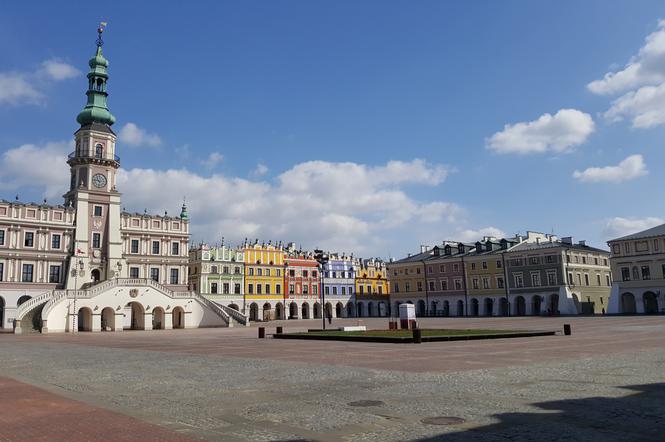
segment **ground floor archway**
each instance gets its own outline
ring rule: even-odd
[[[101,331],[116,331],[115,318],[115,312],[112,307],[107,307],[102,310],[101,315]]]
[[[526,302],[524,297],[522,296],[517,296],[514,300],[515,307],[514,308],[514,312],[516,316],[522,316],[526,315]]]
[[[78,332],[92,332],[92,310],[87,307],[83,307],[78,310],[77,326]]]
[[[542,306],[542,299],[539,295],[535,295],[532,299],[532,314],[535,315],[539,315],[541,314]]]
[[[321,319],[321,307],[319,303],[317,302],[313,304],[313,315],[315,319]]]
[[[161,330],[165,328],[165,312],[163,308],[159,307],[154,307],[152,314],[152,330]]]
[[[463,316],[465,315],[464,310],[464,301],[460,300],[457,303],[457,316]]]
[[[367,308],[368,314],[367,312],[368,317],[371,317],[375,315],[374,308],[374,304],[373,302],[369,302],[367,306]]]
[[[475,298],[474,297],[471,301],[471,316],[479,316],[479,301]]]
[[[270,304],[271,303],[264,303],[263,307],[262,308],[262,320],[265,321],[269,321],[273,319],[272,314],[272,308]]]
[[[548,309],[548,314],[554,315],[558,315],[559,313],[559,295],[557,294],[552,294],[549,296]]]
[[[357,317],[362,317],[365,315],[364,310],[364,305],[362,302],[358,302],[360,303],[357,303]]]
[[[494,300],[491,298],[486,298],[485,301],[485,316],[491,316],[493,315],[494,305]]]
[[[446,301],[443,301],[443,308],[442,312],[443,316],[447,317],[450,316],[450,303],[448,300],[444,300]]]
[[[298,317],[298,307],[296,303],[295,302],[291,302],[289,306],[289,318],[292,319],[297,319]]]
[[[352,302],[348,302],[346,307],[347,313],[347,317],[354,317],[354,306]]]
[[[310,319],[310,311],[309,304],[306,302],[302,304],[301,309],[301,318],[304,319]]]
[[[343,304],[340,302],[339,301],[336,305],[336,317],[340,318],[343,317],[343,313],[344,309]]]
[[[388,316],[387,308],[387,304],[386,303],[381,301],[381,302],[378,303],[378,314],[380,317],[384,317]]]
[[[419,316],[425,316],[426,314],[426,304],[424,300],[419,300],[417,304],[418,317]]]
[[[185,327],[185,313],[183,308],[178,306],[173,309],[172,314],[172,327],[175,329],[184,329]]]
[[[325,305],[325,312],[326,318],[332,318],[333,316],[333,308],[331,303],[329,302],[328,301]]]
[[[258,321],[259,317],[258,310],[258,306],[256,303],[252,303],[251,305],[250,303],[250,321]]]
[[[656,296],[653,292],[646,292],[643,294],[644,314],[654,314],[658,313],[658,304]]]
[[[282,303],[280,302],[281,303],[277,303],[275,307],[275,311],[276,319],[281,320],[285,319],[284,316],[284,309]]]
[[[628,314],[636,314],[636,304],[634,295],[631,293],[623,293],[621,296],[621,312]]]
[[[130,328],[133,330],[145,330],[145,309],[140,303],[136,302],[131,302],[127,305],[131,307],[130,318]]]
[[[499,302],[499,315],[504,316],[508,316],[509,314],[509,304],[508,300],[504,297],[502,297]]]

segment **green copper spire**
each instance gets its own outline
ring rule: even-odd
[[[103,42],[102,35],[106,23],[102,22],[98,29],[97,49],[95,56],[89,60],[90,71],[87,75],[89,82],[89,87],[86,93],[87,97],[87,104],[77,117],[77,122],[83,126],[90,124],[94,122],[105,124],[109,126],[115,123],[116,119],[110,112],[107,106],[107,97],[108,95],[106,91],[108,78],[107,69],[109,63],[104,57],[102,51]]]
[[[183,220],[189,220],[187,208],[185,201],[183,201],[180,217]]]

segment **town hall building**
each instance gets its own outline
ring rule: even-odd
[[[116,135],[112,129],[115,119],[107,107],[108,62],[102,52],[103,27],[99,27],[96,54],[89,60],[87,103],[76,119],[81,126],[75,133],[75,150],[69,154],[70,184],[62,205],[39,204],[0,200],[0,329],[13,329],[17,333],[35,330],[46,332],[146,330],[231,325],[236,321],[220,306],[189,289],[187,271],[190,234],[187,207],[183,204],[179,217],[131,213],[121,210],[121,195],[116,182],[120,159],[116,151]]]

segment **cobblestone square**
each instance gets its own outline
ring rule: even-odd
[[[345,440],[594,440],[661,440],[665,426],[664,317],[594,317],[586,318],[527,318],[425,319],[427,327],[560,329],[564,323],[571,323],[574,335],[517,339],[418,344],[395,344],[257,339],[256,324],[248,328],[185,330],[66,335],[0,335],[0,390],[7,400],[0,419],[0,440],[54,440],[65,434],[68,440],[99,440],[110,427],[123,426],[122,440],[318,440],[322,441]],[[260,324],[272,332],[277,324],[295,332],[320,325],[312,320]],[[372,328],[385,327],[385,320],[373,319],[363,321]],[[339,320],[334,325],[355,323]]]

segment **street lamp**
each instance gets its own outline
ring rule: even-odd
[[[315,260],[319,263],[320,268],[321,290],[320,296],[321,302],[321,311],[323,330],[327,329],[326,328],[325,319],[325,285],[323,277],[324,273],[324,266],[329,260],[328,254],[327,256],[321,249],[314,250],[314,256]]]
[[[75,282],[73,309],[74,310],[72,320],[72,332],[77,332],[77,320],[78,314],[76,306],[77,300],[78,285],[77,280],[78,274],[82,272],[84,268],[84,264],[83,260],[79,259],[73,271],[74,272]]]

